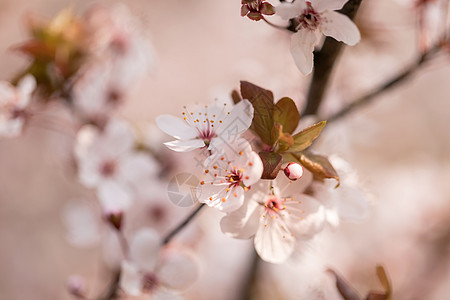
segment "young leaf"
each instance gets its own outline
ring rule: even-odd
[[[239,91],[233,90],[231,94],[232,99],[234,103],[235,104],[239,103],[242,100],[238,92]]]
[[[277,102],[275,106],[274,117],[274,122],[277,122],[283,125],[283,131],[291,134],[297,127],[300,119],[300,115],[296,106],[293,100],[287,97],[284,97]]]
[[[337,173],[329,161],[327,157],[320,155],[314,154],[308,151],[304,151],[300,153],[298,158],[301,164],[306,168],[313,173],[314,177],[318,179],[333,178],[338,181],[337,188],[340,184],[340,179]]]
[[[285,151],[291,147],[294,143],[294,139],[293,138],[289,133],[283,132],[283,125],[279,124],[280,123],[275,122],[274,126],[272,129],[272,140],[276,142],[277,146],[275,153],[276,152],[280,153]]]
[[[277,176],[282,164],[283,160],[281,155],[277,153],[265,152],[260,152],[259,155],[263,163],[263,168],[264,166],[263,173],[260,179],[275,179]]]
[[[245,81],[241,81],[241,94],[243,98],[249,100],[252,104],[254,108],[254,112],[253,121],[250,129],[254,131],[261,139],[265,143],[271,146],[276,142],[272,138],[272,129],[274,125],[274,120],[273,116],[275,108],[273,95],[272,92]]]
[[[339,292],[343,298],[345,300],[360,300],[362,299],[349,283],[335,272],[334,270],[328,269],[327,271],[332,274],[333,274],[336,280],[336,286]]]
[[[309,147],[312,143],[319,135],[321,131],[324,127],[326,125],[326,121],[322,121],[320,122],[315,124],[304,129],[300,132],[296,134],[293,136],[294,140],[294,145],[287,150],[289,152],[299,152],[304,150]]]

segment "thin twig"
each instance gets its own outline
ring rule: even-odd
[[[326,118],[328,124],[343,117],[355,109],[363,105],[367,104],[377,96],[403,82],[417,71],[422,65],[433,57],[441,48],[441,43],[438,43],[423,54],[418,57],[412,64],[405,68],[405,70],[401,72],[371,91],[367,94],[355,100],[350,102],[351,103],[344,107],[339,111],[328,118]]]
[[[312,79],[309,88],[305,107],[303,111],[302,115],[312,115],[316,114],[322,101],[336,60],[343,46],[343,43],[339,42],[332,38],[327,37],[320,51],[315,53],[314,64],[314,69]],[[349,0],[339,12],[347,16],[351,19],[353,19],[360,5],[362,0]]]
[[[189,223],[198,213],[205,205],[204,203],[200,204],[199,204],[195,210],[189,215],[188,215],[186,219],[181,223],[165,237],[163,241],[163,245],[164,245],[170,242],[171,239]]]
[[[289,29],[285,26],[278,25],[273,23],[269,21],[265,18],[263,17],[262,19],[269,25],[277,29],[286,30],[287,30]]]

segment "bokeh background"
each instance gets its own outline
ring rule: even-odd
[[[375,265],[381,263],[386,268],[393,285],[395,299],[448,299],[450,292],[450,89],[450,54],[439,56],[398,87],[383,94],[367,106],[330,125],[315,146],[324,154],[337,153],[352,164],[370,195],[371,214],[363,224],[344,224],[336,229],[326,231],[315,247],[307,247],[299,264],[274,266],[261,264],[257,299],[329,299],[320,289],[332,287],[332,279],[316,268],[315,264],[326,265],[338,271],[362,294],[381,287],[375,275]],[[232,89],[238,88],[240,80],[246,80],[274,91],[276,97],[290,96],[302,107],[309,77],[305,77],[296,69],[289,52],[289,34],[239,16],[240,1],[176,0],[155,1],[130,0],[123,1],[141,22],[156,51],[158,65],[131,92],[119,115],[142,127],[151,124],[156,116],[163,113],[178,114],[185,104],[207,103],[215,99],[228,97]],[[22,138],[0,140],[0,300],[31,299],[70,299],[66,289],[67,277],[75,273],[85,277],[92,291],[106,286],[105,271],[101,262],[101,249],[78,249],[67,243],[61,212],[70,199],[93,197],[93,193],[80,185],[70,166],[71,136],[55,131],[30,127]],[[400,70],[417,56],[417,39],[415,11],[403,3],[390,0],[365,0],[357,19],[364,39],[356,47],[344,49],[320,114],[323,118]],[[218,222],[220,215],[207,211],[197,221],[210,237],[198,254],[203,263],[199,280],[187,293],[189,299],[237,299],[242,292],[250,257],[250,242],[233,240],[221,234]],[[81,12],[94,3],[110,3],[114,1],[18,0],[0,0],[0,79],[11,79],[27,62],[25,58],[11,51],[11,46],[22,42],[27,36],[25,23],[26,15],[31,13],[50,18],[68,5]]]

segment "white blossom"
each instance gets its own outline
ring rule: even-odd
[[[323,206],[313,198],[307,195],[299,193],[282,195],[276,186],[270,187],[270,181],[264,180],[257,186],[253,187],[252,195],[245,202],[241,208],[234,212],[230,213],[221,220],[221,228],[224,233],[236,238],[243,239],[247,239],[254,236],[254,245],[257,252],[263,260],[273,263],[281,263],[287,260],[294,251],[296,240],[300,239],[303,240],[308,239],[321,230],[325,221],[325,212]]]
[[[258,154],[253,151],[249,143],[243,139],[239,139],[234,143],[227,145],[223,150],[208,157],[204,163],[205,168],[204,173],[204,179],[200,183],[198,197],[200,202],[205,203],[210,207],[214,207],[224,212],[229,212],[237,209],[244,203],[244,193],[255,183],[260,179],[263,171],[263,164]]]
[[[253,117],[253,107],[248,100],[243,100],[228,110],[228,106],[219,107],[215,105],[211,106],[207,106],[194,112],[187,110],[182,113],[183,119],[178,118],[170,115],[162,115],[157,118],[156,122],[159,128],[166,133],[177,139],[170,142],[166,142],[165,145],[172,150],[182,152],[196,149],[206,147],[210,150],[222,149],[223,145],[234,141],[244,132],[250,127]]]
[[[307,75],[312,71],[313,65],[313,54],[314,48],[318,41],[318,36],[321,34],[332,37],[337,40],[352,46],[356,44],[360,41],[360,34],[358,29],[354,23],[346,16],[335,11],[341,9],[348,0],[312,0],[310,1],[298,0],[292,3],[284,2],[275,8],[277,14],[285,20],[295,18],[299,24],[296,29],[298,31],[291,36],[291,45],[290,47],[292,55],[297,66],[303,74]]]

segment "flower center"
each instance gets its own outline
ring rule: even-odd
[[[271,212],[276,212],[279,210],[284,210],[285,208],[285,206],[284,206],[279,198],[275,196],[270,196],[265,203],[265,205],[266,211]]]
[[[154,273],[146,273],[143,275],[142,282],[142,288],[144,293],[148,293],[152,292],[158,287],[159,283],[159,281],[157,277]]]
[[[305,28],[313,31],[316,30],[320,23],[321,19],[321,18],[320,14],[313,9],[311,3],[307,1],[307,7],[303,12],[298,18],[299,26],[298,24],[297,30],[302,29],[300,28]]]
[[[242,181],[242,170],[234,169],[227,175],[226,180],[230,183],[230,187],[234,187],[240,185]]]
[[[104,162],[103,163],[100,167],[100,173],[105,177],[109,177],[113,176],[116,170],[117,166],[116,162],[113,160],[109,160]]]

